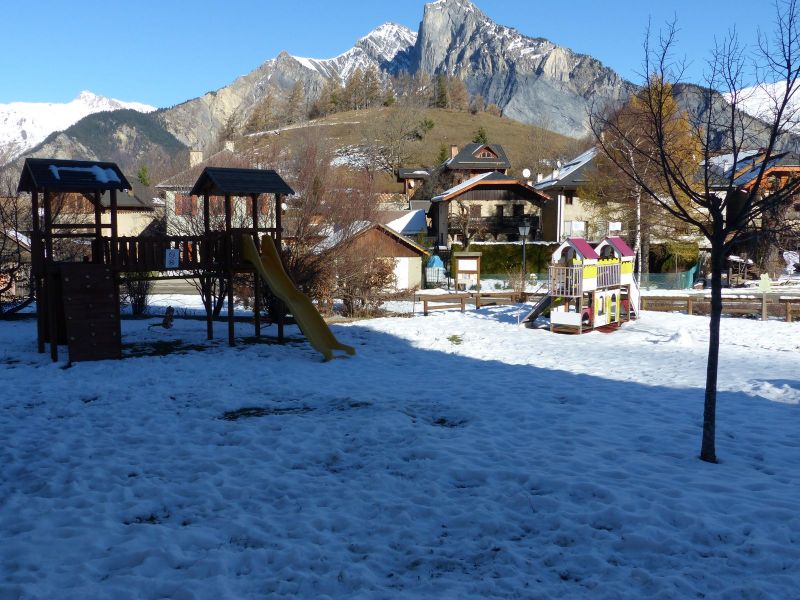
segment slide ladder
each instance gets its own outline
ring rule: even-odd
[[[639,319],[641,315],[640,310],[641,303],[640,294],[640,289],[637,281],[634,279],[630,285],[628,298],[629,302],[629,315],[633,313],[635,319]]]
[[[258,273],[267,284],[272,292],[285,303],[301,330],[315,349],[324,355],[325,361],[333,359],[333,350],[341,350],[350,355],[356,354],[354,347],[339,343],[310,299],[304,294],[296,289],[284,268],[273,239],[266,235],[262,238],[260,254],[250,234],[242,236],[243,257],[254,265]]]

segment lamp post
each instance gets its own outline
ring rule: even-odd
[[[530,223],[525,219],[518,227],[519,233],[522,239],[523,250],[522,253],[522,286],[523,300],[526,289],[526,243],[530,228]]]

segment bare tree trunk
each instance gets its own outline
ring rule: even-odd
[[[641,203],[642,191],[640,186],[636,186],[635,199],[635,240],[634,253],[638,262],[637,271],[637,280],[641,286],[642,278],[642,246],[641,207]]]
[[[722,307],[722,276],[724,257],[722,235],[716,232],[712,241],[711,260],[712,284],[710,320],[709,333],[710,331],[707,365],[707,371],[704,403],[702,440],[700,458],[707,462],[716,463],[715,438],[716,402],[720,338],[720,327]]]

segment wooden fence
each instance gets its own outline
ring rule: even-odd
[[[754,294],[731,296],[724,295],[722,313],[730,315],[749,315],[759,317],[763,320],[773,317],[784,318],[788,322],[800,318],[800,293],[758,293]],[[641,309],[646,310],[669,312],[685,312],[690,315],[708,315],[710,311],[710,297],[703,295],[661,296],[643,296],[641,298]]]

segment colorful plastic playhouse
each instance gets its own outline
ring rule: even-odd
[[[579,333],[596,328],[607,328],[614,327],[638,314],[638,288],[633,276],[634,253],[620,237],[608,237],[594,248],[584,238],[570,238],[560,245],[552,255],[552,263],[549,269],[549,293],[533,309],[524,321],[531,322],[549,307],[551,332]]]

